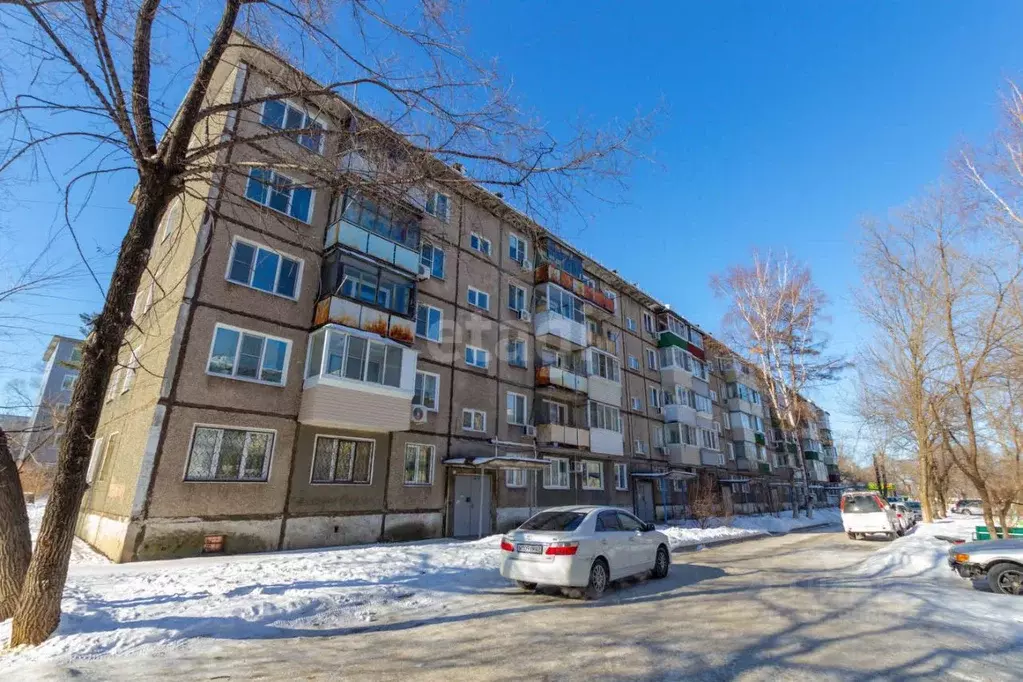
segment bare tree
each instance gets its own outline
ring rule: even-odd
[[[404,192],[431,180],[457,190],[478,183],[506,190],[526,214],[554,213],[573,200],[580,174],[613,180],[620,178],[634,138],[647,130],[646,118],[601,132],[582,127],[566,144],[556,144],[542,123],[520,111],[495,73],[470,59],[459,44],[450,4],[424,0],[415,12],[403,7],[398,19],[370,0],[329,3],[318,0],[225,0],[212,23],[161,0],[137,0],[113,4],[92,1],[0,0],[0,6],[17,30],[7,35],[23,57],[3,66],[35,74],[28,93],[8,93],[9,105],[0,110],[13,124],[16,135],[0,160],[0,173],[30,161],[52,171],[44,150],[53,144],[89,144],[69,168],[53,173],[66,200],[76,188],[85,192],[99,178],[118,172],[132,173],[134,214],[120,248],[103,306],[84,345],[81,372],[73,391],[53,487],[13,623],[11,645],[36,644],[57,628],[76,516],[84,493],[90,452],[108,383],[133,320],[133,303],[147,269],[158,224],[174,198],[211,178],[248,174],[253,166],[297,172],[320,188],[367,187],[383,192]],[[283,65],[273,70],[276,92],[234,101],[218,101],[212,92],[221,66],[238,67],[243,49]],[[325,127],[315,122],[280,130],[272,126],[241,140],[233,122],[277,98],[307,102],[341,123]],[[281,152],[280,140],[305,135],[326,139],[324,147],[337,153],[296,166],[294,157]],[[163,108],[154,85],[157,79],[170,88],[186,82],[180,106],[172,112]],[[215,230],[219,204],[198,193],[207,204],[204,226]],[[258,163],[230,153],[241,146],[258,151]],[[309,67],[316,80],[287,68],[287,62]],[[336,96],[353,94],[358,87],[359,109]],[[129,338],[128,363],[138,364],[136,344]],[[179,36],[171,49],[157,51],[172,36]]]
[[[729,343],[758,367],[770,404],[787,430],[798,432],[810,417],[808,404],[802,396],[808,390],[834,380],[848,364],[843,358],[826,355],[827,343],[820,326],[825,322],[826,295],[814,283],[808,267],[790,260],[787,254],[777,258],[769,252],[763,255],[754,252],[752,266],[733,265],[724,274],[712,276],[711,284],[716,294],[729,302],[724,322]],[[801,457],[807,515],[812,516],[805,459]],[[794,505],[793,516],[798,515],[798,505]]]
[[[10,451],[6,433],[0,428],[0,518],[4,519],[0,526],[0,621],[10,617],[14,612],[31,555],[31,540],[23,492],[13,456]]]

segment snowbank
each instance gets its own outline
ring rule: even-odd
[[[721,540],[737,539],[767,534],[776,534],[785,533],[802,528],[824,524],[841,523],[840,514],[836,508],[815,509],[812,519],[802,515],[794,519],[790,512],[784,512],[777,516],[769,515],[739,516],[727,520],[713,519],[708,528],[702,529],[693,521],[679,522],[657,528],[668,535],[672,549]]]
[[[109,560],[104,556],[93,550],[88,544],[76,537],[72,546],[71,564],[110,564]],[[42,498],[27,506],[28,517],[31,535],[34,543],[39,531],[47,499]]]

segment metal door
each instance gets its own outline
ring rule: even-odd
[[[456,475],[454,490],[455,494],[453,520],[453,536],[458,537],[474,537],[491,534],[491,511],[490,507],[491,493],[491,480],[489,475]]]
[[[655,522],[653,486],[650,481],[636,480],[636,512],[638,517],[645,522],[650,523]]]

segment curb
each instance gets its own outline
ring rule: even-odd
[[[680,553],[693,552],[709,548],[734,544],[763,539],[769,537],[779,537],[790,534],[836,525],[839,524],[832,522],[823,522],[779,533],[772,533],[765,531],[760,531],[754,534],[731,538],[725,538],[700,542],[684,544],[676,547],[671,550],[671,554]]]

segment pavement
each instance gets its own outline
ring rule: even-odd
[[[200,680],[512,680],[834,680],[917,679],[1018,680],[1023,669],[1023,637],[979,636],[967,613],[955,614],[930,592],[852,572],[880,543],[848,540],[840,528],[830,527],[674,555],[669,578],[620,584],[595,602],[575,601],[553,594],[521,593],[511,586],[451,599],[423,611],[410,610],[370,624],[317,633],[256,640],[208,639],[160,655],[105,658],[15,671],[15,680],[126,680],[149,679]]]

